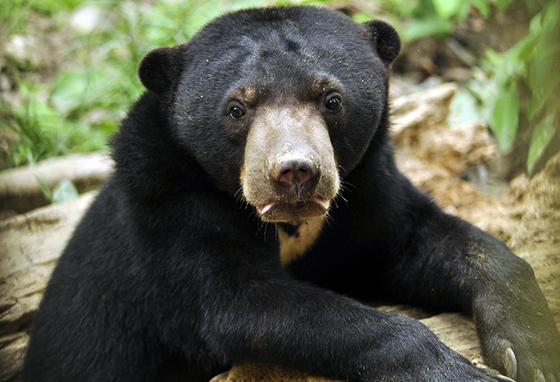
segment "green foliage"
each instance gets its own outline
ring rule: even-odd
[[[389,10],[395,12],[405,20],[402,32],[404,40],[410,42],[423,38],[433,36],[446,36],[453,32],[456,22],[464,20],[469,16],[472,8],[476,9],[485,17],[490,17],[492,5],[501,9],[505,8],[511,0],[408,0],[403,2],[399,2],[395,0],[387,0]]]
[[[560,77],[557,73],[560,66],[560,2],[553,0],[544,0],[536,2],[527,0],[527,5],[536,14],[531,21],[529,32],[524,38],[506,52],[500,53],[489,49],[479,68],[474,69],[475,77],[469,85],[470,95],[464,92],[458,102],[465,103],[470,96],[469,104],[478,103],[477,112],[470,118],[479,118],[487,122],[497,139],[500,150],[505,153],[511,151],[515,144],[520,123],[532,133],[527,162],[528,173],[532,173],[534,167],[555,133],[559,133],[560,113],[557,106],[560,102]],[[476,8],[484,17],[489,17],[493,6],[501,10],[505,9],[512,0],[409,0],[406,7],[400,7],[398,3],[389,0],[389,3],[405,20],[402,36],[409,42],[429,36],[445,36],[453,31],[456,22],[467,17],[471,8]]]
[[[5,1],[0,8],[0,29],[5,33],[15,33],[23,30],[26,23],[26,18],[27,14],[26,10],[22,6],[23,0],[15,0],[13,1]]]
[[[53,204],[61,203],[75,199],[79,196],[79,192],[71,180],[67,179],[63,179],[52,191],[48,186],[43,180],[38,177],[35,177],[43,193],[48,200]]]
[[[532,21],[528,38],[534,44],[534,49],[528,57],[527,71],[525,79],[532,92],[532,96],[527,106],[530,120],[533,127],[531,142],[527,164],[530,174],[535,164],[555,133],[560,135],[560,111],[558,107],[560,103],[560,76],[557,71],[560,66],[560,1],[550,1]]]
[[[0,8],[1,31],[7,34],[25,32],[26,21],[33,12],[58,18],[58,28],[64,28],[73,10],[82,5],[94,5],[102,12],[103,20],[93,32],[82,34],[75,31],[64,54],[65,69],[48,81],[40,82],[30,80],[26,73],[38,70],[8,62],[8,72],[18,79],[17,102],[4,103],[4,96],[0,97],[0,129],[8,128],[16,138],[8,153],[2,152],[2,163],[13,166],[68,153],[103,149],[125,112],[144,90],[137,77],[137,66],[144,54],[155,47],[170,46],[186,41],[207,21],[226,12],[246,7],[290,4],[292,0],[199,0],[139,2],[113,0],[89,3],[84,0],[10,0]],[[472,110],[477,103],[476,114],[488,123],[498,140],[500,149],[506,153],[515,144],[519,125],[530,123],[531,143],[527,168],[532,169],[558,128],[560,118],[558,109],[560,76],[555,74],[559,65],[560,1],[544,0],[535,3],[527,0],[537,13],[531,23],[529,35],[505,53],[488,51],[468,88],[469,92],[461,92],[461,102]],[[504,9],[512,0],[379,0],[387,13],[380,17],[397,26],[405,41],[409,42],[428,36],[445,36],[452,33],[457,22],[465,19],[474,8],[487,18],[493,9]],[[353,17],[359,22],[378,17],[363,10]],[[299,4],[320,4],[333,0],[302,0]]]
[[[489,50],[469,87],[479,102],[480,112],[483,120],[488,121],[489,126],[497,138],[499,147],[502,152],[509,152],[513,146],[516,136],[519,122],[520,100],[518,89],[518,83],[525,69],[524,58],[527,54],[528,43],[520,43],[503,54]]]
[[[5,0],[0,7],[0,25],[11,33],[18,33],[23,31],[27,23],[27,19],[31,11],[32,11],[49,16],[59,12],[68,11],[73,9],[86,0]]]
[[[151,3],[115,2],[94,3],[101,11],[105,20],[94,32],[74,36],[64,56],[70,64],[67,69],[59,73],[50,81],[43,83],[32,82],[26,79],[26,72],[35,68],[21,67],[11,64],[14,76],[18,78],[18,102],[6,104],[4,97],[0,97],[0,128],[10,130],[17,140],[8,153],[2,153],[2,162],[9,167],[38,161],[45,158],[75,152],[102,150],[128,108],[144,90],[137,76],[137,68],[141,59],[149,50],[161,46],[170,46],[185,42],[202,26],[211,19],[223,13],[244,7],[270,4],[266,1],[232,0],[225,2],[218,0],[192,0],[188,1],[165,1]],[[24,27],[21,22],[33,11],[49,14],[55,12],[66,12],[66,18],[70,17],[70,11],[83,0],[16,0],[8,3],[9,15],[4,7],[0,14],[5,20],[9,19],[12,33]]]
[[[71,10],[75,8],[80,4],[85,2],[85,0],[16,0],[14,1],[22,3],[22,5],[27,7],[31,10],[39,12],[46,15],[52,15],[58,12],[66,11]]]
[[[7,115],[9,119],[0,121],[0,127],[12,130],[19,139],[19,143],[14,147],[10,160],[12,166],[26,163],[34,163],[39,160],[50,157],[65,154],[74,151],[88,151],[99,150],[104,147],[106,139],[103,132],[80,120],[73,120],[65,118],[49,101],[46,86],[36,85],[26,81],[22,81],[19,88],[22,99],[21,103],[11,106],[6,105],[0,100],[0,113]]]
[[[535,165],[560,126],[560,112],[557,107],[560,102],[560,76],[557,69],[560,63],[560,2],[550,0],[532,20],[528,35],[507,51],[501,54],[490,49],[481,65],[483,72],[471,83],[470,88],[480,103],[481,114],[488,122],[498,141],[501,152],[509,152],[513,147],[520,122],[520,116],[526,115],[528,120],[524,122],[531,133],[531,138],[527,162],[528,173],[532,173]]]
[[[498,140],[499,148],[505,152],[511,150],[515,139],[519,117],[519,97],[516,88],[512,87],[508,89],[501,89],[498,96],[495,101],[490,121],[490,127],[494,132]]]
[[[95,126],[87,123],[83,120],[66,118],[64,114],[49,101],[46,86],[36,85],[26,82],[22,82],[19,87],[23,98],[22,102],[9,109],[11,120],[8,126],[22,139],[14,152],[13,161],[16,165],[28,162],[33,163],[41,159],[73,152],[84,152],[104,149],[106,140],[106,134]],[[0,110],[6,110],[6,106],[0,103]]]

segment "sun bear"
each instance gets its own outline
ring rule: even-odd
[[[479,369],[441,343],[424,325],[403,315],[379,311],[362,303],[380,296],[433,309],[462,311],[474,317],[487,363],[517,381],[560,381],[560,337],[549,309],[528,264],[511,253],[504,244],[462,220],[444,214],[428,196],[415,189],[395,166],[389,138],[388,82],[391,64],[400,51],[400,39],[393,28],[380,20],[358,24],[341,14],[318,7],[284,7],[246,10],[228,14],[209,23],[186,44],[150,51],[139,65],[139,77],[147,90],[128,113],[112,142],[115,169],[73,235],[51,279],[35,319],[24,369],[24,381],[205,381],[237,362],[264,362],[349,381],[512,381],[494,371]]]

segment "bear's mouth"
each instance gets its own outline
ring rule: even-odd
[[[309,200],[298,200],[291,202],[269,202],[261,205],[256,208],[259,215],[262,220],[268,222],[276,222],[299,223],[311,218],[326,215],[329,209],[331,201],[320,197],[315,197]]]

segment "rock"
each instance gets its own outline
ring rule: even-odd
[[[427,162],[431,167],[436,166],[450,175],[457,175],[463,173],[471,166],[491,161],[496,151],[490,140],[490,136],[486,127],[479,123],[468,123],[457,125],[449,125],[447,121],[450,110],[450,103],[457,90],[457,85],[447,83],[423,92],[395,99],[392,105],[392,124],[391,135],[394,143],[397,160],[401,170],[406,172],[409,167],[414,166],[419,162]],[[413,178],[417,171],[408,171]]]
[[[429,90],[399,97],[393,100],[391,104],[391,115],[392,119],[391,134],[395,145],[400,145],[401,138],[406,131],[414,128],[423,130],[429,127],[438,126],[445,123],[449,113],[450,103],[457,90],[457,85],[452,83],[448,83],[429,89]]]

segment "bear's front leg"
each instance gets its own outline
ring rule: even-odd
[[[473,313],[484,354],[489,364],[503,371],[517,381],[555,382],[560,380],[560,337],[547,303],[537,284],[534,274],[528,263],[514,255],[500,242],[473,228],[474,243],[466,251],[467,258],[474,262],[473,267],[480,267],[481,278],[473,296]]]
[[[505,377],[488,375],[484,370],[476,368],[467,360],[444,345],[422,323],[405,316],[376,310],[334,293],[306,285],[290,279],[267,278],[248,282],[238,288],[229,289],[225,284],[220,285],[222,297],[236,290],[227,301],[222,300],[217,305],[215,292],[212,303],[204,307],[203,337],[208,349],[220,358],[236,362],[257,362],[270,363],[323,376],[351,381],[417,381],[421,382],[448,381],[462,382],[487,381],[511,381]]]
[[[485,357],[489,365],[520,382],[560,382],[560,337],[547,303],[537,284],[532,268],[523,260],[516,256],[501,242],[484,232],[461,220],[436,211],[427,219],[409,242],[421,244],[410,247],[400,256],[393,260],[387,276],[395,294],[409,301],[431,307],[460,309],[473,315]]]

